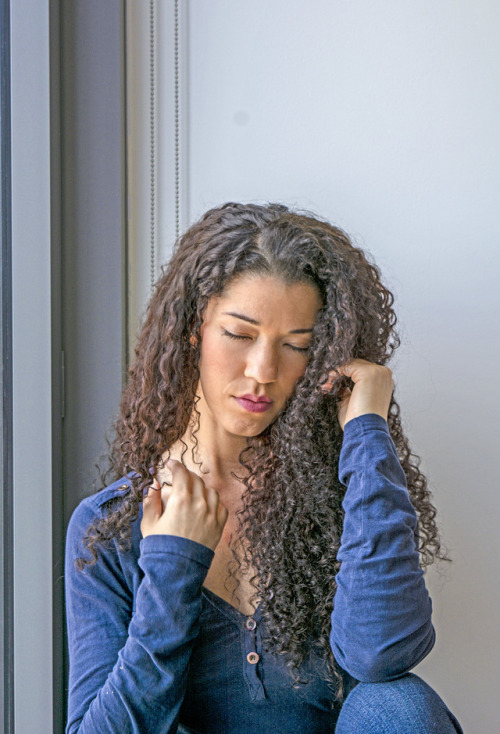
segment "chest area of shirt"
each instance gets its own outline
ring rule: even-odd
[[[215,594],[233,606],[245,615],[252,615],[258,603],[258,599],[252,603],[252,598],[255,594],[255,590],[250,581],[255,572],[252,566],[244,563],[238,566],[229,544],[231,533],[225,532],[215,551],[215,554],[203,585]],[[242,550],[238,555],[242,556]]]

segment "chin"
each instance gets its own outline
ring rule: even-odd
[[[244,423],[241,422],[231,427],[230,432],[238,436],[249,438],[258,436],[265,432],[276,419],[276,415],[272,419],[264,422],[259,421]]]

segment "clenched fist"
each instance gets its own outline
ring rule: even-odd
[[[180,461],[170,460],[165,464],[172,474],[172,485],[161,488],[156,478],[143,501],[143,516],[141,524],[141,530],[143,537],[156,534],[168,534],[193,540],[214,550],[219,542],[228,514],[227,509],[220,503],[218,492],[214,489],[206,486],[202,479],[196,473],[189,471]]]
[[[338,415],[340,425],[343,430],[345,424],[354,418],[367,413],[375,413],[387,420],[390,403],[394,387],[392,372],[388,367],[380,365],[361,359],[355,359],[350,363],[340,367],[330,374],[329,380],[320,387],[323,391],[328,392],[336,380],[341,376],[349,376],[354,383],[352,390],[346,389],[339,404]]]

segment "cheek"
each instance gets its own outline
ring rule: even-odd
[[[307,361],[304,359],[302,364],[297,363],[290,367],[288,375],[288,380],[294,385],[302,378],[305,373],[307,366]]]
[[[229,354],[227,349],[220,339],[208,335],[203,341],[200,353],[200,376],[204,379],[210,382],[217,382],[234,367],[235,361],[235,354]]]

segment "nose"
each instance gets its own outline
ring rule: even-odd
[[[262,384],[270,383],[277,380],[279,371],[279,359],[277,350],[264,344],[256,344],[251,348],[247,354],[247,359],[244,373],[245,377],[249,377]]]

